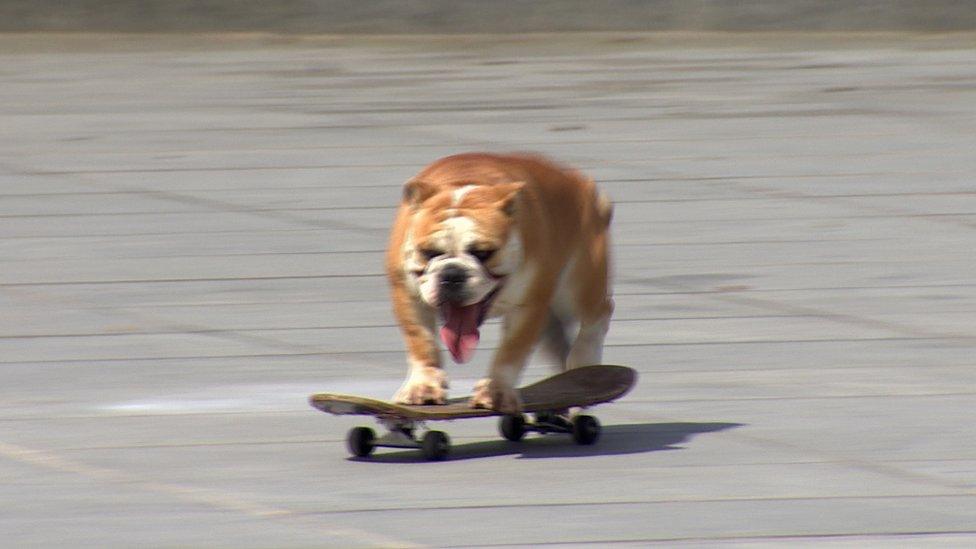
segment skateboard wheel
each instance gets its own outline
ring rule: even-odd
[[[347,437],[347,446],[350,453],[357,457],[365,457],[370,455],[375,447],[374,443],[375,435],[374,431],[367,427],[357,427],[350,430]]]
[[[422,442],[422,448],[423,454],[427,460],[433,461],[437,461],[445,459],[449,452],[450,448],[450,442],[448,436],[444,433],[440,431],[428,431],[424,436]]]
[[[601,427],[598,421],[595,417],[587,415],[578,415],[573,419],[572,428],[572,434],[576,443],[582,445],[590,445],[595,443],[599,438],[601,431]]]
[[[518,415],[507,415],[502,417],[499,421],[499,431],[505,439],[516,442],[521,440],[524,436],[526,432],[525,426],[526,422],[524,416],[520,414]]]

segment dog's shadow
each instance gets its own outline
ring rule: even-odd
[[[660,423],[609,425],[603,427],[601,436],[595,445],[584,446],[575,444],[569,435],[528,436],[520,442],[501,440],[454,444],[447,459],[453,461],[511,455],[518,455],[519,459],[562,458],[631,454],[682,449],[682,444],[688,442],[694,435],[721,431],[743,426],[737,423],[703,423],[682,422],[678,423]],[[356,461],[392,463],[426,462],[419,450],[384,452],[380,449],[377,453],[367,458],[349,458]]]

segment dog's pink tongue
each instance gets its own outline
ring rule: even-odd
[[[457,363],[467,362],[472,356],[480,338],[480,333],[478,329],[478,324],[480,309],[478,304],[467,306],[444,304],[441,309],[446,324],[440,330],[441,338]]]

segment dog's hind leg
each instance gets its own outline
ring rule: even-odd
[[[608,236],[605,231],[594,236],[585,253],[581,255],[575,265],[574,288],[574,308],[579,319],[579,330],[572,344],[567,363],[569,368],[573,368],[601,363],[605,336],[608,330],[614,307],[610,282],[608,259]]]
[[[602,360],[603,347],[605,336],[608,330],[613,307],[612,301],[608,299],[606,313],[598,317],[581,320],[579,331],[576,339],[573,343],[567,361],[567,365],[570,369],[582,366],[600,364]]]
[[[555,363],[557,371],[561,372],[566,370],[571,349],[571,344],[567,335],[570,327],[566,321],[554,310],[550,310],[548,321],[543,331],[542,338],[543,348]]]

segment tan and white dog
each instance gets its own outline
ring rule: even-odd
[[[458,363],[469,361],[479,340],[479,327],[486,318],[502,316],[502,337],[486,378],[477,383],[470,405],[513,413],[521,410],[515,384],[532,351],[539,340],[557,359],[561,369],[599,363],[613,307],[608,268],[608,230],[613,208],[589,178],[537,156],[472,153],[438,159],[405,184],[403,198],[392,230],[387,257],[387,272],[391,286],[394,310],[406,342],[409,365],[408,377],[393,399],[399,403],[444,403],[448,381],[441,364],[437,334]]]

